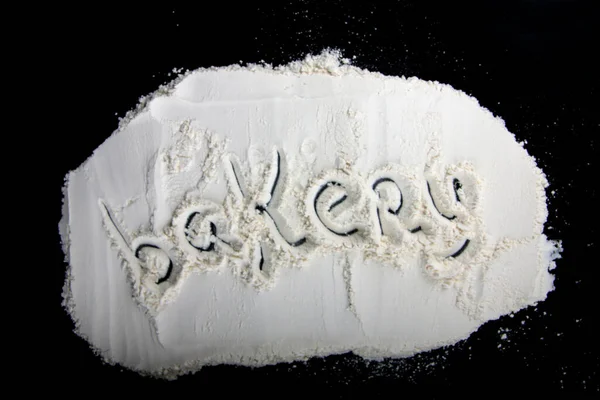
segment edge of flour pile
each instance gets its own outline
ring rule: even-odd
[[[192,74],[225,71],[240,71],[263,72],[278,75],[304,75],[319,74],[340,77],[349,75],[375,77],[386,80],[411,82],[432,85],[440,91],[450,90],[475,104],[505,128],[505,121],[480,104],[478,100],[464,92],[444,83],[422,80],[417,77],[391,76],[353,66],[348,58],[343,58],[341,50],[328,48],[317,54],[307,54],[303,59],[276,66],[267,63],[242,65],[234,64],[227,66],[203,68],[185,71],[169,82],[161,85],[153,92],[138,99],[138,104],[120,119],[116,130],[104,140],[82,164],[65,175],[62,191],[62,215],[58,225],[62,249],[64,253],[64,261],[67,265],[62,293],[62,306],[74,322],[74,333],[86,341],[93,353],[100,357],[105,364],[118,365],[116,361],[112,360],[105,352],[94,345],[80,329],[80,322],[76,315],[71,286],[73,278],[70,256],[70,242],[68,189],[71,176],[85,167],[103,145],[113,136],[119,133],[133,120],[148,109],[152,101],[158,98],[170,96],[181,82]],[[178,365],[151,370],[144,370],[130,366],[122,366],[143,376],[172,380],[182,375],[198,372],[202,367],[221,364],[218,358],[213,360],[195,360]],[[236,364],[251,367],[269,365],[285,362],[305,361],[311,358],[350,352],[345,348],[329,348],[313,352],[310,356],[296,355],[292,357],[282,357],[274,356],[268,360],[256,360],[248,359]],[[467,338],[479,329],[482,325],[465,335],[457,338],[449,339],[446,343],[429,348],[422,348],[406,354],[395,357],[379,355],[367,348],[350,350],[366,360],[381,360],[389,358],[405,358],[437,348],[455,344]],[[559,259],[563,249],[560,240],[548,240],[556,249],[549,259],[548,272],[556,268],[554,260]],[[535,164],[536,158],[528,153],[539,174],[546,180],[546,174]],[[544,191],[548,190],[549,185],[545,184]],[[515,139],[515,134],[506,129]],[[537,302],[526,307],[536,306]]]

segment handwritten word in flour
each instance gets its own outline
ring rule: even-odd
[[[226,155],[223,165],[228,185],[227,199],[221,204],[207,200],[192,191],[177,209],[163,237],[141,235],[132,240],[126,238],[106,202],[100,201],[106,229],[117,245],[140,282],[159,294],[176,282],[187,269],[210,270],[226,264],[233,265],[242,277],[258,286],[272,278],[277,267],[295,255],[307,260],[314,252],[332,252],[364,246],[387,246],[384,254],[396,253],[411,248],[423,253],[427,270],[433,278],[446,278],[452,275],[448,266],[436,267],[435,264],[454,264],[470,250],[474,234],[479,228],[479,183],[473,171],[464,165],[443,168],[429,165],[420,171],[397,164],[388,164],[366,175],[337,169],[328,169],[313,177],[299,195],[290,189],[294,183],[294,175],[288,168],[282,153],[274,148],[260,181],[248,179],[247,169],[234,154]],[[291,201],[301,206],[291,208],[296,213],[289,213]]]

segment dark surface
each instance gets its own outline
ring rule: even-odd
[[[597,167],[599,85],[597,56],[599,31],[594,1],[492,1],[458,5],[453,2],[376,2],[372,4],[335,1],[280,2],[278,6],[220,4],[213,9],[204,8],[201,1],[193,9],[166,4],[133,9],[93,7],[55,9],[44,42],[51,55],[39,62],[54,64],[56,83],[48,92],[62,94],[65,100],[49,106],[60,107],[60,136],[49,136],[44,146],[64,149],[43,173],[49,173],[47,196],[51,207],[50,236],[46,238],[54,253],[47,287],[52,291],[47,298],[51,346],[44,349],[49,391],[64,390],[65,382],[78,382],[93,388],[114,388],[133,384],[139,389],[191,389],[199,396],[207,396],[206,387],[222,387],[223,392],[264,392],[262,397],[285,396],[303,391],[317,395],[325,387],[333,389],[333,397],[355,394],[362,388],[379,393],[392,385],[394,397],[416,390],[425,395],[450,390],[483,397],[502,390],[542,392],[571,391],[598,392],[599,371],[597,291],[600,263],[594,260],[598,247],[597,208],[597,178],[591,174]],[[346,355],[258,369],[225,366],[208,368],[174,382],[148,379],[118,367],[103,365],[83,341],[72,333],[73,324],[60,306],[65,267],[56,228],[60,215],[63,175],[80,165],[117,127],[118,118],[137,104],[137,99],[175,76],[169,74],[174,67],[187,69],[262,61],[278,64],[303,57],[308,52],[319,52],[326,47],[338,48],[358,66],[392,75],[416,76],[449,84],[477,98],[482,105],[503,118],[518,140],[527,140],[526,148],[548,175],[551,187],[547,236],[562,240],[565,250],[556,270],[556,290],[540,305],[486,324],[463,343],[406,360],[367,364],[355,356]],[[270,389],[270,385],[284,385],[285,391]],[[509,341],[499,338],[505,329]]]

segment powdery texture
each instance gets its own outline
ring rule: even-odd
[[[141,100],[139,106],[125,117],[119,128],[82,166],[67,175],[60,233],[69,267],[64,290],[64,305],[75,321],[78,333],[106,360],[146,374],[170,378],[213,364],[226,363],[257,366],[351,351],[366,358],[403,357],[460,341],[489,320],[542,301],[553,287],[551,270],[562,249],[541,233],[547,217],[544,174],[498,118],[479,106],[476,100],[448,86],[411,78],[388,77],[351,66],[338,52],[330,51],[282,66],[257,65],[204,69],[190,72]]]

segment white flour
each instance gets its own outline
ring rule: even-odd
[[[121,126],[80,168],[68,174],[60,230],[69,267],[65,287],[65,306],[77,324],[77,331],[107,360],[155,376],[174,377],[210,364],[227,363],[259,365],[352,351],[367,358],[407,356],[462,340],[486,321],[542,301],[553,287],[551,271],[561,247],[541,234],[546,217],[545,176],[503,123],[468,96],[442,84],[380,75],[355,68],[333,51],[280,67],[260,66],[216,68],[191,72],[147,98],[123,120]]]

